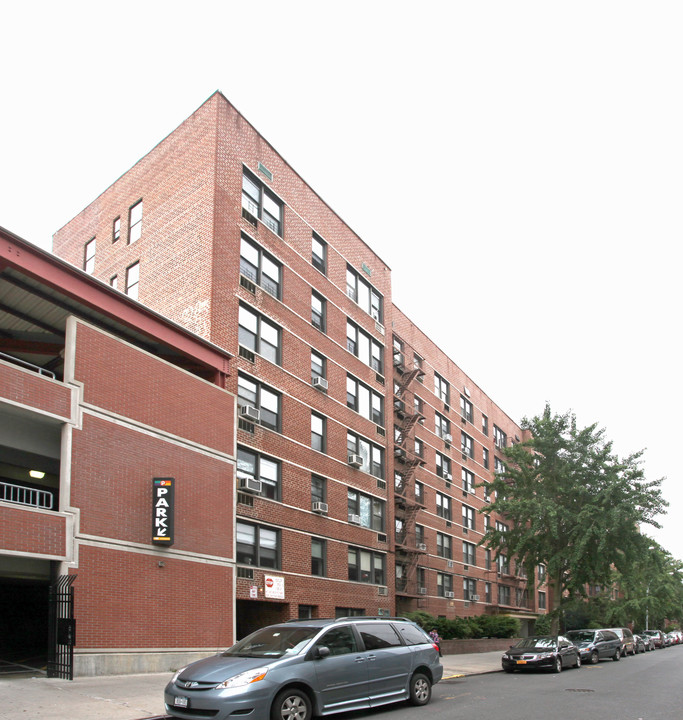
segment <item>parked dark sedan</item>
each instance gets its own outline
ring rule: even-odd
[[[580,655],[583,662],[589,662],[596,665],[600,659],[611,659],[615,661],[619,660],[621,656],[621,639],[613,632],[609,630],[594,630],[586,629],[584,630],[574,630],[566,632],[566,637],[579,648]]]
[[[524,638],[502,655],[502,667],[504,671],[510,673],[516,670],[541,669],[548,669],[559,673],[564,667],[581,667],[581,659],[578,648],[564,636],[539,636]]]

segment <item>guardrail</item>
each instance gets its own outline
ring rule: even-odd
[[[43,509],[53,510],[53,496],[52,492],[8,483],[4,482],[0,482],[0,500],[21,505]]]

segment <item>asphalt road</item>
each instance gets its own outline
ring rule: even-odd
[[[683,645],[622,659],[618,662],[604,661],[595,666],[585,665],[578,669],[568,669],[559,674],[547,673],[525,673],[481,675],[443,682],[435,686],[432,702],[427,711],[430,720],[453,720],[460,717],[469,720],[490,720],[497,717],[506,720],[576,720],[580,718],[609,718],[613,720],[683,720]],[[397,708],[395,720],[419,719],[422,709]]]

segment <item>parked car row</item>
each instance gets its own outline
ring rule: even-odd
[[[567,631],[564,635],[548,636],[535,636],[522,639],[503,654],[501,661],[503,670],[511,674],[514,670],[547,669],[557,673],[568,667],[580,667],[582,663],[596,664],[604,659],[618,661],[625,655],[630,655],[683,643],[683,633],[676,631],[666,634],[657,629],[634,635],[629,628],[607,628],[605,629],[588,629]]]

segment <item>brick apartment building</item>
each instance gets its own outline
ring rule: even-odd
[[[500,408],[391,302],[391,269],[360,239],[220,93],[215,93],[192,115],[54,236],[55,254],[234,357],[225,388],[237,397],[236,446],[236,493],[231,515],[235,539],[234,630],[236,638],[265,623],[294,617],[397,613],[419,609],[447,617],[497,613],[515,614],[529,626],[545,604],[545,588],[530,597],[512,562],[495,562],[479,543],[485,529],[479,510],[487,501],[479,484],[495,472],[498,448],[520,439],[521,429]],[[202,636],[194,610],[213,578],[198,567],[193,605],[184,618],[194,649],[214,649]],[[197,505],[192,520],[210,536],[230,531],[205,505]],[[187,649],[189,643],[176,639],[178,649]]]

